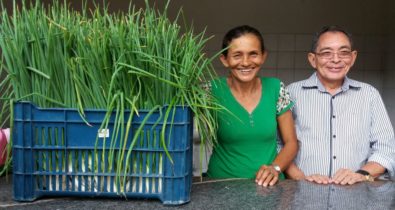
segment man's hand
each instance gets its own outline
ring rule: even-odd
[[[279,172],[276,171],[273,166],[262,165],[256,174],[256,177],[255,182],[259,185],[261,185],[265,187],[270,186],[272,186],[278,181],[279,177]]]
[[[347,185],[351,185],[359,182],[366,181],[366,179],[364,175],[357,173],[354,172],[349,169],[339,169],[335,174],[332,179],[332,182],[336,184]]]
[[[308,181],[313,182],[320,184],[329,184],[331,183],[331,179],[329,177],[322,175],[318,174],[315,174],[307,176],[304,178]]]
[[[357,173],[354,172],[349,169],[339,169],[332,178],[323,175],[315,174],[308,176],[306,176],[306,180],[320,184],[334,184],[347,185],[351,185],[360,182],[366,181],[366,179],[364,175]]]

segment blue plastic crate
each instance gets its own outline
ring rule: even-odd
[[[111,151],[117,155],[122,154],[121,146],[117,143],[110,148],[112,129],[115,116],[111,118],[107,131],[110,137],[106,138],[97,138],[99,132],[101,137],[106,136],[106,132],[100,132],[99,129],[105,115],[106,110],[85,110],[86,119],[91,126],[85,123],[76,109],[64,109],[52,108],[48,109],[38,108],[28,102],[19,102],[14,104],[13,155],[13,173],[14,199],[18,201],[32,201],[43,196],[77,196],[100,197],[153,198],[158,198],[165,204],[182,204],[190,201],[190,196],[192,181],[192,114],[189,108],[176,106],[173,123],[163,122],[163,116],[167,107],[162,108],[162,114],[156,112],[149,117],[142,130],[129,156],[122,159],[126,164],[126,158],[130,158],[130,171],[121,179],[124,185],[120,185],[116,178],[117,162],[109,162],[108,155]],[[141,124],[148,111],[141,110],[138,116],[134,116],[128,141],[129,146],[133,135]],[[174,164],[170,160],[160,142],[160,136],[162,128],[165,123],[166,146]],[[125,113],[125,122],[129,114]]]

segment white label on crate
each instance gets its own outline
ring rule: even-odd
[[[101,138],[108,138],[109,136],[109,129],[100,129],[102,130],[98,130],[98,137]]]

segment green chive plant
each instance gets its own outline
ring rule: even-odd
[[[110,13],[106,7],[99,7],[89,10],[86,6],[80,11],[73,10],[66,2],[53,1],[52,5],[46,7],[39,1],[29,5],[22,1],[21,7],[15,3],[10,15],[2,5],[0,29],[0,45],[2,53],[2,65],[1,71],[6,73],[6,78],[0,83],[3,105],[1,112],[2,122],[12,118],[9,111],[13,101],[29,101],[42,108],[54,107],[77,108],[84,119],[84,109],[106,109],[107,113],[102,125],[103,129],[107,129],[112,112],[117,114],[111,139],[120,143],[124,148],[117,152],[113,150],[108,158],[109,163],[116,163],[115,169],[119,175],[116,182],[125,184],[128,180],[121,178],[122,174],[134,169],[122,161],[130,155],[136,140],[141,133],[135,133],[128,149],[127,144],[132,119],[142,109],[150,109],[149,114],[160,109],[164,105],[168,106],[167,113],[163,113],[165,120],[172,119],[170,112],[176,105],[188,106],[194,114],[194,122],[199,131],[203,144],[215,142],[216,125],[212,110],[220,108],[203,85],[213,78],[214,71],[211,65],[212,58],[207,58],[203,51],[204,46],[208,39],[204,37],[204,32],[196,33],[192,27],[181,28],[178,22],[182,12],[172,22],[167,16],[169,1],[161,12],[146,1],[146,8],[138,9],[131,4],[126,13]],[[166,137],[163,129],[160,135],[161,144],[166,150]],[[83,166],[97,172],[98,166]],[[102,158],[96,154],[92,154],[90,158]],[[128,116],[124,114],[129,111],[133,112]]]

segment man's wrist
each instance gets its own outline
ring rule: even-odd
[[[370,182],[374,181],[374,179],[369,172],[365,170],[360,169],[355,172],[356,173],[363,175],[365,177],[365,181],[369,181]]]

